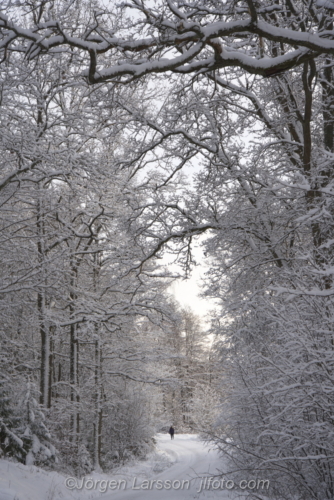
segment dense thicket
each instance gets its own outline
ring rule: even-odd
[[[50,58],[37,66],[19,55],[13,55],[2,68],[2,84],[0,130],[1,170],[1,296],[1,451],[8,456],[13,456],[26,463],[50,463],[57,460],[81,473],[102,464],[107,466],[132,454],[145,453],[151,446],[155,429],[146,406],[147,396],[142,386],[148,380],[154,383],[158,378],[150,370],[150,362],[159,357],[158,348],[152,357],[149,337],[142,337],[137,324],[142,316],[159,328],[165,318],[174,316],[163,295],[165,286],[151,262],[140,266],[143,255],[143,242],[137,242],[129,224],[133,215],[131,205],[137,197],[132,168],[122,169],[118,158],[126,153],[126,135],[119,109],[111,104],[116,98],[111,89],[90,89],[84,82],[75,88],[62,68],[63,63],[70,67],[71,56],[63,55],[57,60]],[[134,430],[129,435],[134,408],[140,406]],[[109,439],[124,424],[128,431],[119,438]],[[125,99],[137,99],[130,90],[122,90]],[[51,434],[42,422],[46,418]]]
[[[175,2],[161,0],[153,6],[135,0],[109,10],[88,1],[85,19],[73,22],[68,15],[75,2],[37,2],[30,5],[33,18],[26,22],[21,10],[28,7],[28,2],[0,14],[4,68],[17,53],[24,52],[30,62],[71,56],[69,65],[75,72],[68,78],[77,89],[83,80],[104,89],[140,89],[148,100],[155,85],[160,91],[151,107],[144,98],[131,101],[122,92],[116,97],[118,109],[128,125],[131,137],[128,157],[122,157],[122,165],[142,171],[141,198],[131,198],[131,231],[135,229],[143,263],[161,255],[163,247],[175,253],[187,272],[192,263],[191,244],[195,237],[206,232],[205,250],[211,261],[203,292],[221,303],[222,308],[212,322],[223,369],[221,415],[215,429],[208,429],[208,435],[229,459],[229,471],[234,474],[256,473],[271,481],[271,496],[279,498],[334,498],[333,464],[333,240],[334,76],[333,2],[320,0],[246,0]],[[197,165],[196,174],[187,186],[180,172],[187,165]],[[22,256],[18,280],[28,279]],[[165,91],[160,88],[159,73],[164,73]],[[40,289],[47,276],[38,273]]]
[[[101,467],[108,468],[133,456],[143,456],[152,448],[154,432],[174,420],[178,431],[182,429],[182,421],[178,422],[175,413],[189,416],[193,395],[182,393],[191,382],[188,374],[184,383],[180,364],[188,352],[181,352],[171,340],[175,333],[183,344],[182,314],[168,300],[165,292],[171,274],[146,256],[152,248],[145,231],[152,225],[150,219],[141,215],[148,203],[147,181],[131,158],[131,145],[140,141],[140,135],[132,136],[133,126],[122,104],[150,107],[151,90],[108,86],[89,87],[80,75],[80,54],[70,52],[31,61],[15,51],[1,68],[2,83],[0,129],[1,174],[0,193],[0,251],[1,257],[0,322],[1,360],[0,383],[0,455],[16,458],[24,463],[64,467],[80,475]],[[77,27],[81,29],[90,13],[73,5],[65,14],[76,17]],[[166,400],[166,394],[184,394],[172,404]],[[26,4],[23,8],[27,20],[35,16]],[[199,325],[191,334],[200,336]]]

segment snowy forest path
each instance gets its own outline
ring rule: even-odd
[[[208,488],[204,478],[214,478],[222,468],[222,461],[217,452],[204,444],[196,435],[184,434],[176,434],[174,440],[171,440],[169,435],[159,434],[157,438],[157,451],[162,452],[172,457],[174,464],[167,469],[146,479],[136,477],[128,478],[126,491],[119,489],[103,495],[104,500],[135,500],[187,499],[214,499],[219,498],[223,500],[236,498],[238,493],[240,499],[240,490],[237,492],[220,485],[217,489]],[[218,478],[214,486],[218,486]]]

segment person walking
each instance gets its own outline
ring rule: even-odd
[[[173,426],[171,426],[168,432],[169,432],[169,433],[171,437],[171,439],[174,439],[174,431],[175,433]]]

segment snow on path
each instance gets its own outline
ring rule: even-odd
[[[211,450],[200,441],[197,436],[188,434],[178,435],[177,433],[172,441],[169,435],[159,434],[157,438],[157,451],[172,458],[170,466],[163,471],[144,477],[136,472],[135,468],[129,471],[124,484],[120,482],[118,487],[114,491],[107,490],[103,495],[103,500],[146,500],[201,499],[205,500],[214,499],[228,500],[237,498],[236,492],[220,486],[216,490],[208,489],[203,481],[203,477],[214,477],[222,466],[222,462],[215,450]],[[94,500],[100,499],[102,495],[97,495]],[[117,476],[113,474],[113,479],[118,480]],[[216,479],[215,487],[219,484]],[[240,489],[238,493],[240,499]]]
[[[200,441],[197,436],[189,434],[175,435],[175,439],[171,440],[169,435],[157,435],[157,449],[148,456],[146,460],[132,462],[113,471],[109,474],[93,472],[82,479],[70,478],[53,471],[46,471],[37,467],[24,465],[0,459],[0,500],[138,500],[193,500],[223,500],[240,499],[244,492],[239,489],[228,489],[225,484],[221,485],[214,476],[223,468],[222,461],[215,450],[211,450]],[[204,477],[217,481],[212,485],[218,489],[207,488]],[[72,489],[65,485],[70,480],[68,484]]]

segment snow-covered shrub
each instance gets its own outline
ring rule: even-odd
[[[15,425],[13,412],[10,406],[10,400],[8,392],[6,389],[6,379],[2,378],[0,381],[0,456],[8,455],[9,456],[14,456],[19,453],[23,453],[23,443],[11,430]]]
[[[5,380],[0,381],[0,452],[2,456],[11,457],[27,465],[38,464],[47,464],[56,460],[56,450],[50,441],[51,437],[49,432],[45,424],[45,417],[34,396],[35,389],[32,383],[28,382],[26,388],[24,399],[15,407],[5,387]]]
[[[19,402],[18,413],[21,417],[20,425],[17,431],[20,438],[23,442],[23,446],[25,451],[24,461],[26,465],[39,465],[52,463],[57,460],[56,455],[56,450],[51,441],[51,435],[45,423],[45,416],[41,408],[36,399],[37,395],[37,390],[33,383],[28,382],[23,400]]]
[[[57,448],[59,460],[56,469],[60,472],[75,476],[79,478],[91,472],[94,468],[91,455],[87,448],[83,443],[79,444],[66,440],[57,442]]]
[[[16,431],[19,426],[20,420],[16,413],[13,401],[14,383],[14,378],[12,375],[13,355],[10,349],[10,344],[7,336],[4,330],[0,330],[0,457],[12,457],[22,461],[25,456],[25,450],[23,446],[23,442],[18,435]]]
[[[153,436],[155,429],[151,419],[147,397],[144,391],[137,387],[132,387],[125,390],[122,396],[118,401],[109,408],[105,434],[106,438],[103,444],[104,452],[104,462],[115,463],[123,463],[132,457],[145,457],[147,453],[153,449],[154,445]]]
[[[84,476],[82,475],[89,474],[93,469],[93,465],[90,453],[89,452],[84,444],[80,444],[78,448],[78,463],[77,467],[76,472],[79,476]]]

